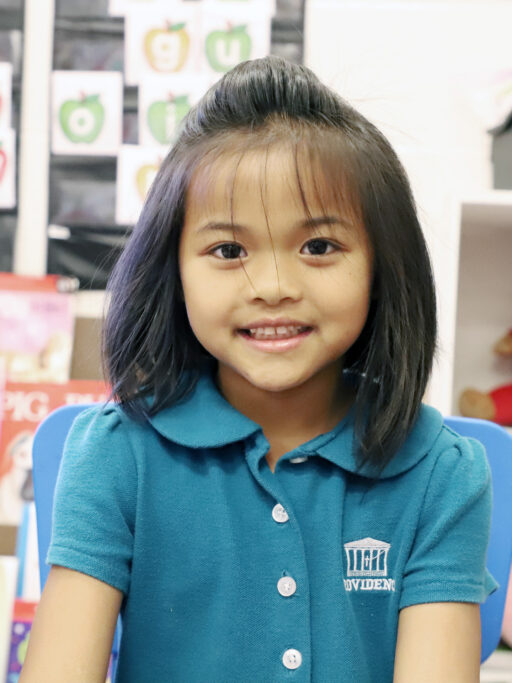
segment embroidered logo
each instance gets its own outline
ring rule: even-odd
[[[391,544],[368,537],[363,539],[350,542],[344,544],[347,560],[347,577],[360,577],[344,579],[345,591],[373,590],[395,591],[395,580],[387,577],[387,558]]]

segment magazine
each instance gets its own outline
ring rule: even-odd
[[[73,300],[71,292],[78,288],[76,279],[52,275],[41,277],[27,277],[1,272],[0,277],[0,358],[5,359],[7,380],[17,382],[65,382],[69,379],[70,373],[74,328]]]
[[[23,513],[23,504],[34,500],[32,473],[32,444],[34,435],[38,425],[50,412],[63,405],[101,402],[107,399],[107,388],[105,382],[93,380],[71,380],[65,383],[46,383],[6,382],[3,403],[4,416],[0,438],[0,524],[20,525]]]

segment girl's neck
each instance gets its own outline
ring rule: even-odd
[[[264,390],[254,385],[230,368],[219,366],[216,371],[215,380],[218,388],[226,400],[240,412],[261,426],[264,434],[271,444],[275,442],[289,446],[288,450],[334,428],[348,412],[354,401],[356,393],[355,388],[343,381],[341,364],[339,363],[329,366],[302,385],[284,391],[274,392]]]

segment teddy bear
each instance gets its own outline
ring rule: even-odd
[[[459,405],[460,412],[464,416],[491,420],[503,426],[512,426],[512,382],[495,388],[487,393],[469,388],[463,391],[460,396]],[[502,625],[501,640],[512,649],[512,569],[511,571],[507,591]],[[494,352],[503,357],[512,359],[512,327],[504,336],[496,342],[493,348]]]
[[[489,420],[504,426],[512,426],[512,381],[496,387],[488,392],[484,392],[471,388],[465,389],[461,394],[459,400],[459,409],[462,416],[471,417]],[[506,334],[496,342],[493,348],[494,352],[503,357],[512,359],[512,327]]]

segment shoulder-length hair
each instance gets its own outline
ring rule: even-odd
[[[379,130],[306,67],[273,55],[240,63],[212,86],[181,122],[179,132],[150,189],[138,221],[108,281],[110,303],[103,326],[102,351],[104,376],[112,388],[112,397],[135,419],[143,419],[183,398],[193,389],[204,363],[213,359],[197,340],[188,322],[180,280],[178,252],[185,211],[187,190],[193,174],[207,160],[212,162],[229,152],[241,153],[278,144],[287,146],[294,152],[296,179],[305,211],[310,215],[300,174],[314,163],[320,179],[314,188],[321,202],[328,196],[362,220],[373,249],[372,295],[367,320],[361,334],[345,356],[344,369],[358,377],[355,405],[355,431],[359,463],[377,466],[380,473],[405,440],[419,412],[436,351],[437,324],[435,287],[430,260],[407,175],[391,145]],[[152,395],[150,403],[140,399]]]

